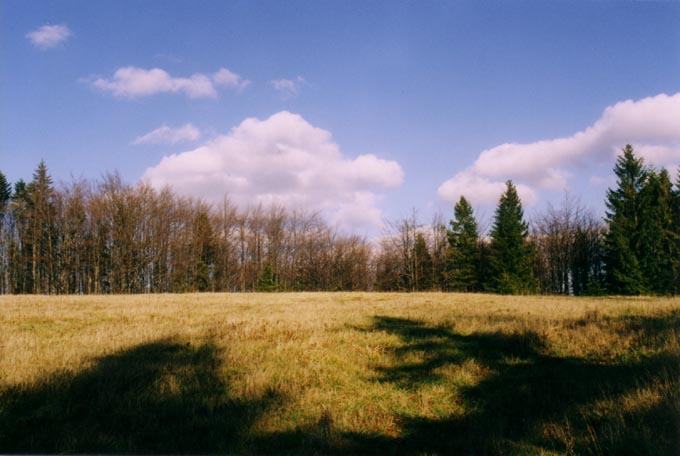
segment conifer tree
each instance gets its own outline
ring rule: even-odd
[[[10,285],[9,270],[10,268],[8,255],[9,251],[9,243],[5,234],[6,226],[6,215],[11,197],[11,186],[4,175],[0,170],[0,293],[10,293]]]
[[[448,233],[449,248],[447,261],[448,279],[448,288],[457,291],[469,292],[480,290],[480,260],[481,262],[478,227],[472,207],[465,197],[463,195],[453,209],[455,219],[450,221],[450,229]]]
[[[422,233],[418,232],[416,236],[413,249],[413,257],[415,261],[415,283],[413,288],[419,291],[431,289],[432,285],[432,257],[429,251],[426,240]]]
[[[29,209],[30,205],[28,187],[23,178],[15,182],[13,194],[11,198],[11,215],[16,233],[16,237],[12,239],[9,255],[12,266],[10,276],[11,287],[13,293],[29,293],[33,292],[33,284],[31,272],[30,261],[32,257],[32,246],[29,234]]]
[[[653,170],[649,170],[647,180],[641,192],[640,241],[640,249],[638,254],[645,292],[666,295],[674,293],[677,279],[677,270],[679,261],[677,248],[678,242],[677,230],[673,220],[673,195],[672,184],[668,171],[664,169],[657,173]]]
[[[5,247],[2,243],[4,239],[4,236],[2,236],[2,231],[4,223],[5,218],[5,214],[7,213],[12,194],[11,189],[11,185],[7,180],[4,174],[0,170],[0,247]]]
[[[214,235],[210,221],[207,208],[201,208],[194,220],[193,235],[196,260],[194,275],[193,279],[194,287],[197,291],[207,291],[213,289],[212,284],[212,277],[211,270],[213,266],[215,254],[215,244]]]
[[[3,215],[10,200],[11,196],[11,185],[7,180],[5,175],[0,171],[0,218]]]
[[[276,282],[276,278],[273,269],[269,263],[266,263],[259,273],[257,278],[256,291],[261,292],[273,292],[277,290]]]
[[[676,253],[680,256],[680,168],[678,168],[677,172],[675,188],[673,194],[673,223],[677,241],[676,246]],[[680,262],[679,260],[676,270],[676,285],[675,292],[680,295]]]
[[[490,276],[486,286],[489,291],[506,294],[530,293],[536,291],[536,281],[532,272],[533,256],[533,249],[528,237],[528,225],[525,220],[520,198],[512,181],[506,181],[506,190],[501,197],[495,212],[494,222],[491,233],[491,242],[489,248],[489,272]]]
[[[55,228],[56,209],[55,204],[55,191],[52,185],[52,179],[48,174],[46,164],[41,160],[33,175],[33,180],[27,185],[29,204],[29,215],[30,239],[32,247],[31,272],[33,283],[33,293],[50,293],[54,291],[56,268],[56,243],[57,239]]]
[[[608,189],[606,204],[607,208],[606,217],[609,229],[605,239],[605,257],[607,284],[607,291],[614,294],[635,295],[645,292],[645,285],[638,255],[640,251],[640,228],[643,202],[641,195],[642,190],[646,183],[648,174],[642,159],[635,156],[632,146],[626,145],[622,155],[618,157],[614,170],[617,177],[617,189]]]

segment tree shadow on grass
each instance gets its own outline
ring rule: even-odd
[[[53,375],[31,388],[15,387],[0,391],[0,452],[33,453],[217,453],[244,451],[244,436],[256,419],[282,399],[275,393],[269,393],[254,400],[238,400],[230,396],[229,386],[220,374],[216,347],[211,344],[196,346],[172,340],[162,340],[138,346],[97,360],[93,368],[80,373]]]
[[[438,419],[401,415],[402,433],[396,437],[365,433],[348,433],[335,429],[332,414],[323,414],[315,424],[290,431],[254,434],[251,429],[256,420],[282,403],[283,398],[274,391],[248,401],[234,398],[220,368],[218,350],[213,344],[194,346],[174,340],[161,340],[98,359],[93,367],[80,373],[54,375],[31,387],[14,387],[0,391],[0,453],[187,453],[348,454],[533,454],[543,452],[586,454],[680,454],[680,395],[677,390],[680,362],[676,354],[653,349],[676,334],[680,324],[680,312],[658,317],[623,317],[622,330],[636,332],[639,343],[655,354],[623,360],[591,360],[551,355],[544,338],[534,332],[459,334],[449,328],[433,327],[417,320],[377,316],[368,330],[395,334],[402,344],[392,352],[394,364],[375,368],[376,379],[413,392],[432,384],[450,385],[441,368],[473,361],[482,368],[483,378],[476,384],[457,388],[466,413]],[[582,414],[583,407],[593,409],[597,402],[656,385],[660,380],[676,389],[649,406],[616,412],[615,416]],[[593,322],[573,321],[575,327]]]
[[[251,443],[252,451],[294,454],[525,454],[557,453],[562,454],[625,454],[680,455],[680,394],[677,390],[680,362],[676,354],[657,350],[656,354],[627,360],[591,360],[550,355],[544,338],[533,332],[459,334],[448,328],[433,327],[416,320],[377,316],[368,331],[382,331],[398,336],[402,344],[392,352],[395,363],[388,367],[375,367],[376,381],[389,383],[412,392],[431,384],[448,384],[440,368],[473,360],[485,373],[481,381],[471,386],[458,388],[466,413],[438,419],[408,416],[398,417],[403,431],[397,437],[357,432],[343,432],[335,428],[331,414],[321,416],[317,423],[293,430],[257,436]],[[680,322],[680,311],[658,317],[623,317],[619,330],[635,332],[639,343],[647,348],[661,347],[659,343],[675,335]],[[584,409],[595,409],[599,401],[615,400],[625,394],[657,385],[660,380],[674,389],[657,401],[637,408],[615,410],[612,416],[583,413]],[[591,324],[593,319],[605,326],[612,322],[594,314],[581,321],[564,322],[575,327]]]
[[[396,366],[376,368],[379,381],[390,382],[402,388],[416,390],[426,384],[444,382],[439,367],[473,360],[489,372],[477,385],[461,388],[461,399],[468,413],[443,419],[402,417],[403,434],[392,441],[381,437],[357,436],[363,441],[357,450],[363,452],[467,454],[523,454],[547,451],[604,454],[680,454],[679,404],[677,391],[649,408],[618,413],[616,424],[606,416],[595,418],[583,414],[579,407],[592,407],[597,401],[615,398],[625,393],[652,385],[660,379],[669,379],[676,388],[680,367],[678,356],[663,352],[634,361],[601,362],[549,355],[544,338],[530,331],[511,334],[489,333],[462,335],[445,328],[430,327],[419,321],[381,316],[375,318],[372,329],[398,335],[404,344],[394,351]],[[659,341],[676,333],[680,315],[676,313],[658,318],[624,317],[627,327],[638,332],[641,341]],[[551,433],[551,423],[568,426],[570,436]],[[412,352],[420,354],[422,360],[413,362]]]
[[[448,328],[432,327],[416,320],[377,316],[368,331],[382,331],[398,336],[402,344],[393,351],[394,363],[388,367],[375,367],[376,381],[389,383],[412,392],[433,384],[447,385],[450,380],[444,378],[441,368],[473,361],[486,373],[475,385],[458,388],[465,413],[438,419],[426,417],[401,416],[402,433],[396,437],[375,434],[338,432],[333,427],[332,417],[322,417],[317,424],[289,432],[270,434],[259,440],[271,446],[308,453],[333,454],[561,454],[623,454],[680,455],[680,394],[677,390],[680,362],[676,354],[657,350],[656,354],[627,360],[591,360],[550,355],[545,339],[535,332],[459,334]],[[622,317],[622,330],[635,332],[640,343],[648,348],[659,347],[659,342],[674,336],[680,325],[680,311],[656,318],[644,317]],[[593,413],[599,401],[610,401],[637,390],[657,386],[660,381],[675,389],[656,402],[638,407],[616,410]],[[576,320],[564,324],[578,326],[593,322]],[[598,316],[589,316],[603,325],[611,323]]]

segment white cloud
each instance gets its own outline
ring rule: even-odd
[[[502,190],[502,182],[511,178],[518,184],[518,191],[529,199],[528,204],[537,200],[537,192],[546,189],[567,189],[574,174],[583,174],[583,169],[595,163],[611,162],[625,144],[632,144],[637,152],[651,165],[671,167],[680,160],[680,93],[672,95],[662,94],[635,101],[627,100],[606,108],[601,116],[593,125],[568,137],[546,140],[525,144],[507,143],[482,151],[474,163],[468,168],[443,183],[438,190],[439,195],[447,201],[456,201],[462,193],[474,202],[488,204],[497,200]]]
[[[67,40],[72,34],[69,28],[65,25],[45,25],[29,33],[26,36],[31,42],[35,46],[42,49],[46,49],[53,48]]]
[[[216,85],[240,91],[250,83],[229,70],[222,68],[212,75],[197,73],[187,78],[173,77],[163,69],[153,68],[149,70],[130,66],[117,69],[111,78],[98,78],[91,83],[96,87],[120,97],[135,98],[163,93],[183,93],[191,98],[217,98]]]
[[[494,181],[479,175],[468,169],[457,174],[452,178],[444,182],[439,188],[438,193],[445,199],[452,202],[457,202],[461,195],[465,195],[466,198],[477,204],[492,205],[497,203],[501,194],[506,190],[506,185],[504,181]],[[520,197],[524,203],[530,205],[536,202],[537,198],[536,192],[529,186],[522,184],[516,184],[517,190]]]
[[[299,208],[321,211],[344,228],[359,227],[377,227],[381,221],[381,214],[376,205],[382,191],[402,185],[403,171],[397,162],[384,160],[372,155],[363,155],[353,158],[345,156],[331,138],[330,132],[313,126],[300,116],[284,111],[263,120],[248,118],[229,132],[216,138],[193,150],[164,157],[159,164],[146,170],[144,178],[157,188],[170,184],[180,194],[198,196],[214,202],[220,201],[225,194],[242,207],[259,204],[277,203],[292,209]]]
[[[174,129],[164,125],[146,134],[135,139],[133,143],[134,145],[145,144],[176,144],[180,142],[189,142],[198,140],[201,136],[200,130],[193,126],[190,122],[181,127]]]
[[[240,91],[246,87],[251,84],[251,81],[243,79],[240,75],[236,74],[225,68],[221,68],[213,75],[213,79],[216,85],[222,86],[226,88],[233,89]]]
[[[302,87],[306,82],[302,76],[298,76],[294,79],[284,79],[272,80],[271,84],[274,88],[276,90],[281,93],[284,98],[289,98],[298,95]]]

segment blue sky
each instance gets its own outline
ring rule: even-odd
[[[560,202],[565,188],[601,213],[616,151],[630,141],[651,163],[672,168],[680,164],[680,2],[576,1],[433,2],[367,1],[66,1],[53,2],[1,0],[0,9],[0,168],[10,180],[27,179],[42,158],[57,182],[80,176],[93,179],[117,169],[129,184],[145,179],[157,186],[170,183],[180,192],[215,200],[226,191],[238,205],[272,202],[323,211],[336,224],[360,232],[374,232],[382,219],[397,219],[417,207],[424,221],[438,208],[449,218],[453,201],[464,192],[482,215],[491,216],[499,185],[510,177],[518,183],[528,214],[543,209],[547,201]]]

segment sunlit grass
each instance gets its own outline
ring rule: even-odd
[[[66,297],[0,296],[0,452],[284,453],[383,452],[393,453],[536,454],[544,453],[603,454],[616,453],[675,454],[680,444],[680,301],[676,298],[609,298],[595,299],[448,294],[301,293],[297,294],[212,294]]]

